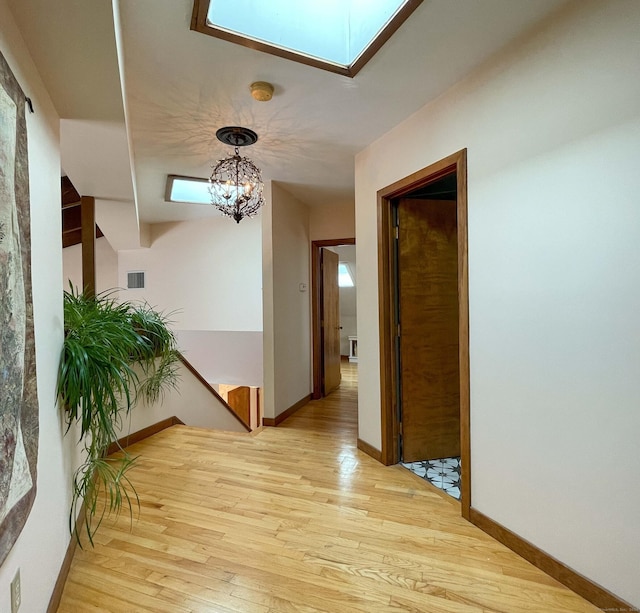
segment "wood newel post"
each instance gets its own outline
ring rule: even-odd
[[[95,250],[95,198],[91,196],[81,196],[81,228],[82,250],[82,276],[83,288],[87,295],[94,296],[96,292],[96,273]]]

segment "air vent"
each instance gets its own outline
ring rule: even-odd
[[[141,271],[132,271],[127,273],[127,289],[140,289],[145,288],[145,272]]]

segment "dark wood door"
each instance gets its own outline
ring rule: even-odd
[[[336,253],[323,248],[321,252],[322,284],[321,308],[323,361],[323,395],[327,395],[339,386],[341,380],[340,361],[340,329],[339,306],[338,269],[339,258]]]
[[[458,343],[457,225],[455,201],[441,201],[405,198],[398,201],[398,286],[400,337],[401,412],[404,462],[458,456],[460,452],[459,366]]]

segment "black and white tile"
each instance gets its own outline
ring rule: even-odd
[[[448,458],[428,460],[405,463],[401,463],[401,465],[445,492],[456,499],[460,500],[460,486],[461,488],[460,476],[461,470],[459,457]]]

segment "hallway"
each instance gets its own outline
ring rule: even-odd
[[[327,398],[309,403],[277,428],[266,428],[256,434],[230,434],[177,425],[129,448],[140,459],[131,474],[141,500],[140,516],[131,526],[126,513],[114,524],[105,522],[96,536],[96,549],[77,550],[59,611],[160,612],[174,613],[203,612],[277,613],[295,611],[333,613],[399,611],[444,613],[593,612],[598,610],[459,517],[460,504],[401,467],[385,467],[356,449],[357,425],[357,366],[349,365],[339,389]]]

